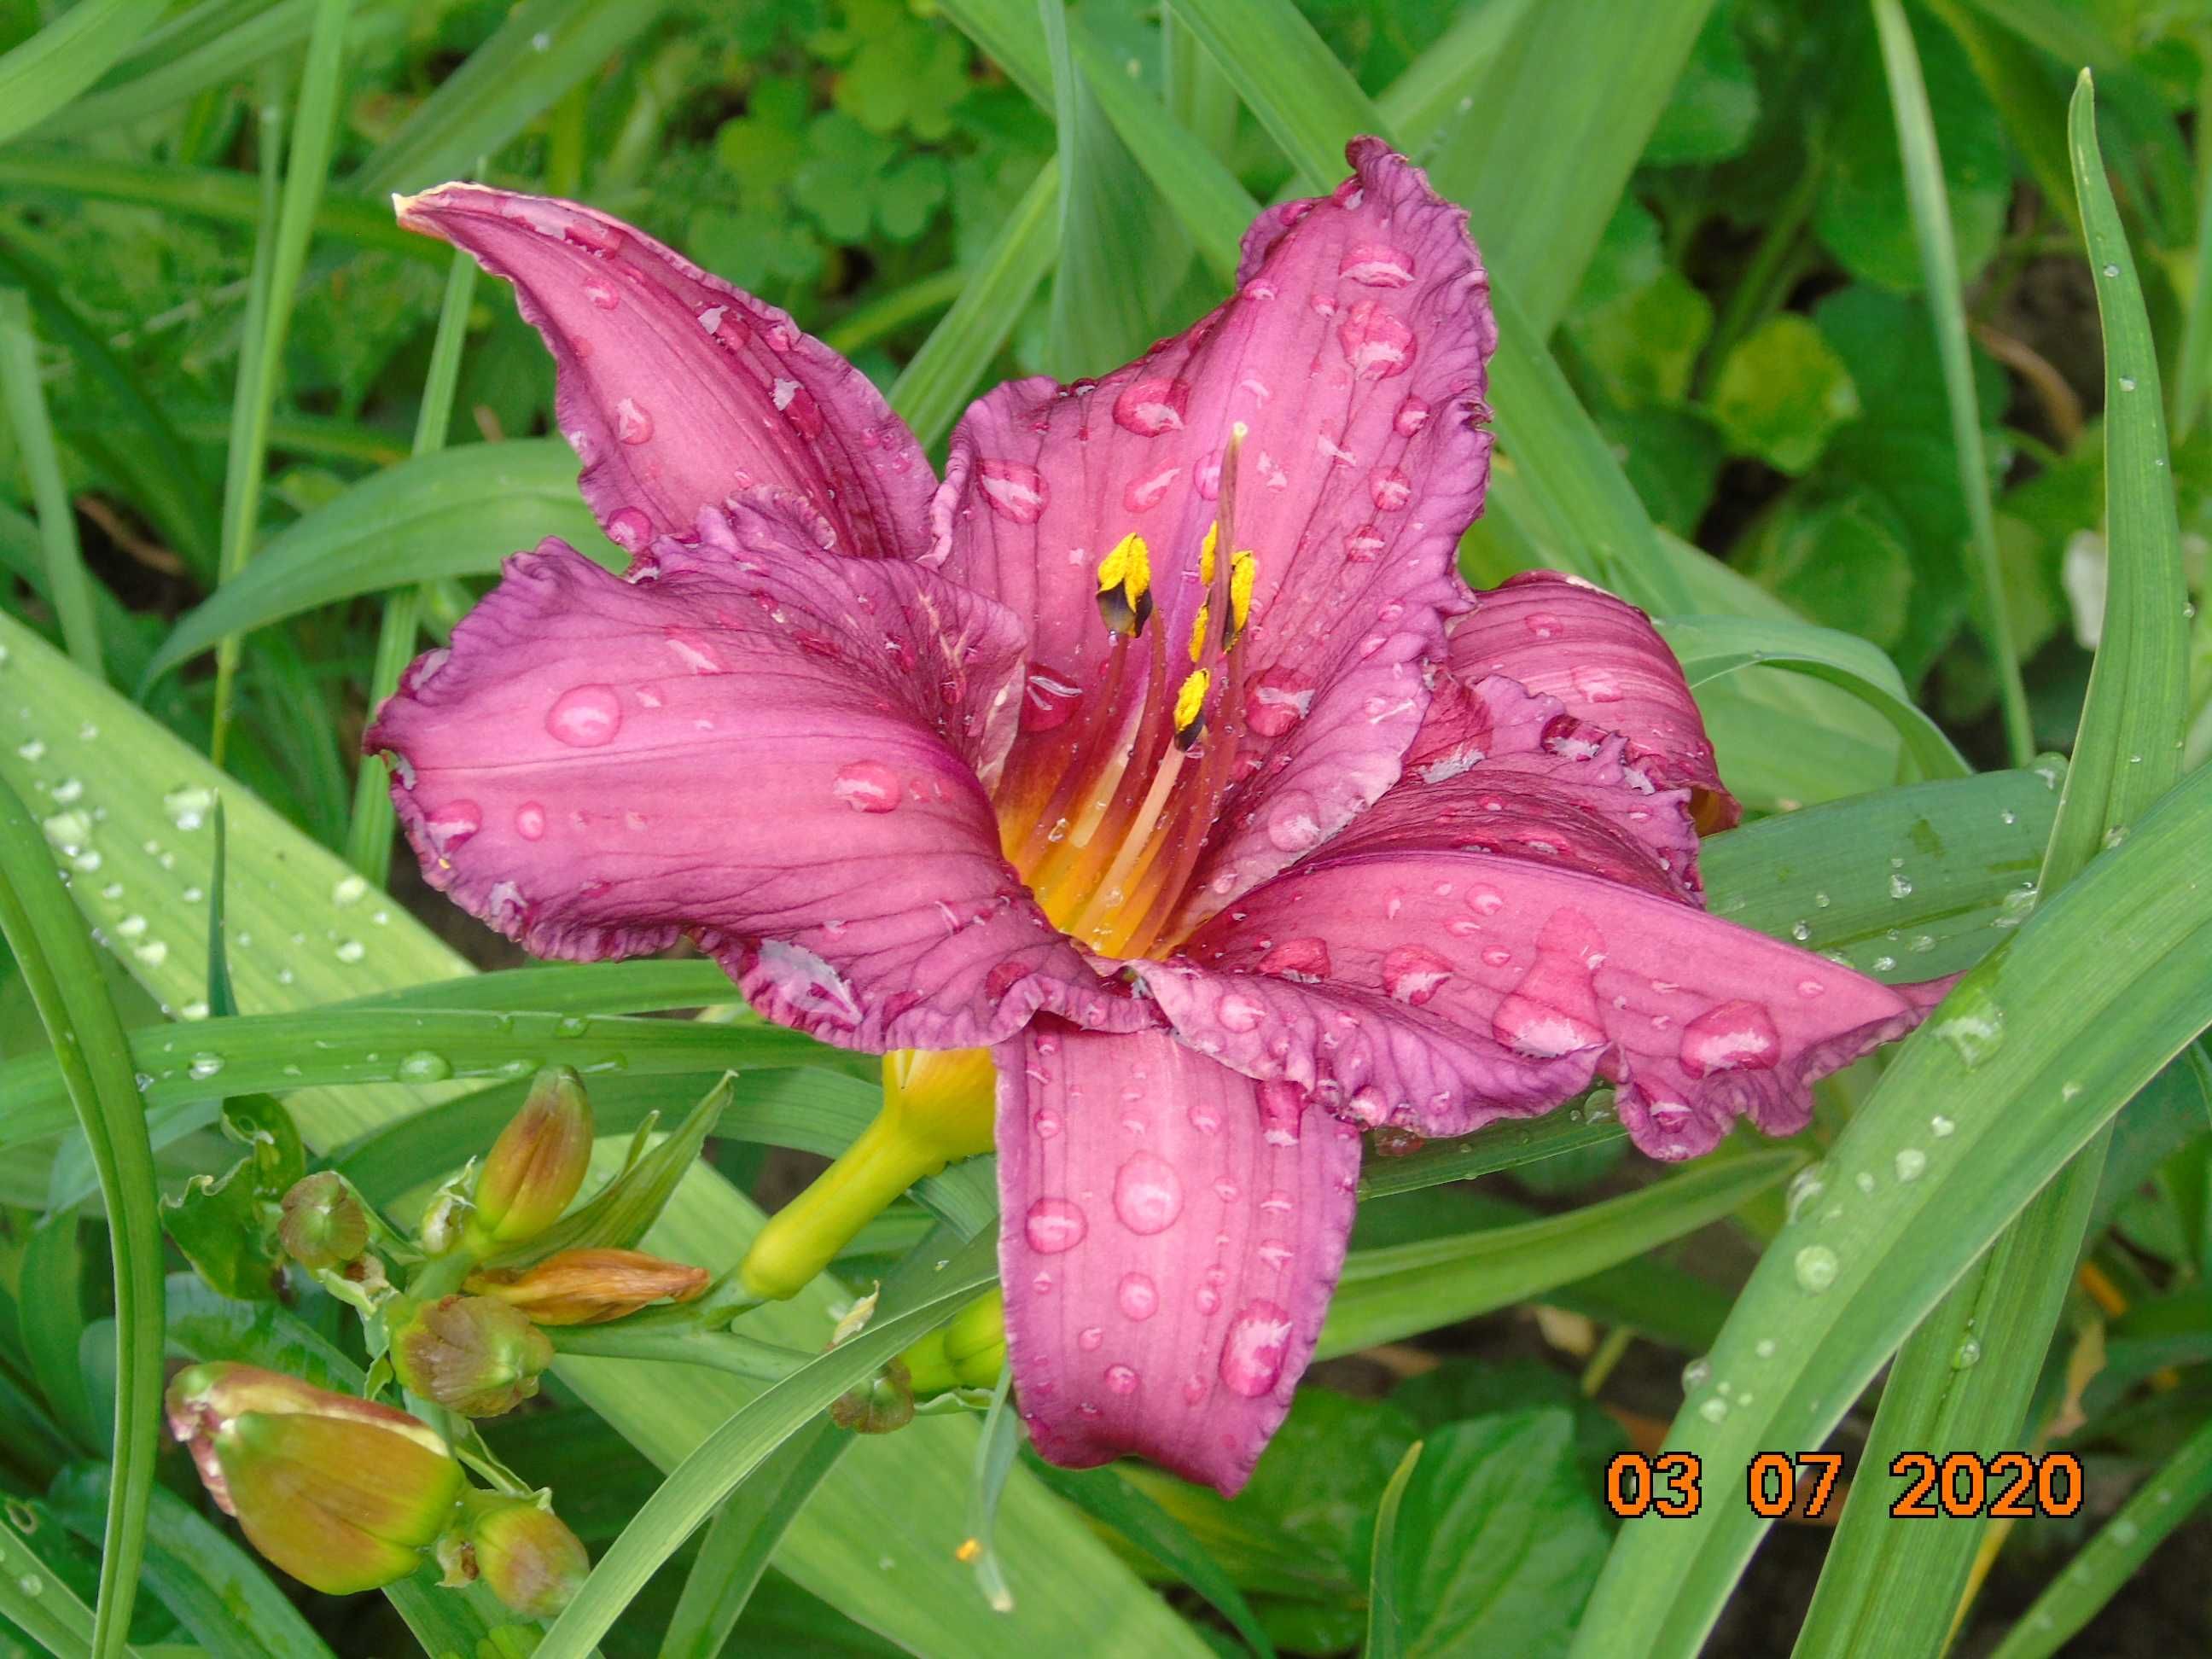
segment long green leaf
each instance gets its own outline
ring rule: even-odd
[[[374,474],[273,536],[249,565],[179,623],[153,659],[148,678],[156,678],[231,635],[242,634],[325,604],[441,578],[492,572],[507,555],[555,534],[618,568],[623,556],[605,538],[577,493],[575,455],[557,438],[467,446],[423,455]]]
[[[2092,785],[2063,792],[2039,883],[2045,894],[2074,877],[2116,826],[2123,827],[2172,781],[2186,697],[2182,568],[2148,319],[2099,154],[2087,82],[2076,95],[2072,143],[2082,218],[2094,258],[2115,273],[2100,281],[2111,377],[2147,376],[2147,395],[2112,388],[2106,424],[2112,599],[2120,622],[2099,653],[2075,753]],[[1899,1453],[1934,1445],[1992,1455],[2027,1438],[2023,1419],[2081,1248],[2104,1164],[2107,1135],[2101,1133],[2033,1202],[1906,1342],[1891,1374],[1868,1448],[1869,1467],[1886,1468]],[[1855,1486],[1798,1644],[1802,1655],[1850,1654],[1880,1632],[1901,1654],[1940,1652],[1986,1524],[1966,1520],[1929,1540],[1892,1515],[1875,1485]],[[2112,771],[2113,750],[2138,744],[2136,763]],[[2108,794],[2094,787],[2099,769],[2112,780]]]
[[[2202,882],[2202,848],[2212,830],[2212,772],[2192,776],[2142,821],[2127,842],[2050,900],[1960,987],[1897,1055],[1880,1085],[1838,1140],[1815,1188],[1800,1187],[1792,1218],[1768,1248],[1710,1354],[1711,1374],[1668,1432],[1667,1445],[1699,1455],[1707,1469],[1742,1469],[1759,1449],[1816,1447],[1908,1332],[2044,1183],[2158,1070],[2212,1020],[2212,887]],[[1710,1503],[1693,1518],[1634,1522],[1624,1528],[1583,1620],[1576,1654],[1690,1655],[1697,1650],[1766,1525],[1742,1504]]]
[[[157,1486],[153,1492],[144,1571],[147,1590],[174,1615],[202,1649],[223,1659],[331,1659],[331,1650],[249,1553],[172,1492]],[[68,1525],[95,1544],[112,1483],[109,1471],[102,1465],[80,1464],[65,1472],[51,1495]]]
[[[611,1627],[650,1577],[714,1510],[738,1491],[775,1451],[836,1397],[871,1376],[879,1366],[950,1317],[996,1277],[995,1239],[983,1234],[936,1276],[927,1293],[909,1308],[878,1316],[864,1330],[768,1390],[729,1419],[699,1446],[640,1509],[538,1650],[539,1659],[583,1659]]]
[[[1873,0],[1917,239],[1936,333],[1963,496],[1969,514],[1975,600],[1997,686],[2012,763],[2024,766],[2035,751],[2033,728],[2008,610],[1990,497],[1990,485],[1972,368],[1956,247],[1933,120],[1913,36],[1900,0]]]
[[[537,117],[660,17],[660,0],[526,0],[366,160],[350,181],[354,189],[375,198],[392,191],[421,191],[463,174],[479,157],[496,153]]]
[[[143,1553],[158,1437],[162,1349],[161,1244],[155,1217],[158,1200],[152,1156],[122,1028],[83,924],[54,869],[45,836],[13,790],[0,781],[0,927],[46,1028],[77,1120],[91,1143],[107,1216],[113,1267],[116,1383],[112,1449],[114,1475],[101,1552],[103,1567],[92,1647],[102,1657],[124,1650]]]
[[[1405,1453],[1384,1489],[1375,1522],[1370,1559],[1369,1603],[1364,1659],[1398,1659],[1406,1650],[1402,1613],[1397,1604],[1395,1590],[1399,1570],[1396,1551],[1397,1520],[1404,1496],[1423,1450],[1423,1443],[1417,1441]]]
[[[39,379],[36,349],[27,300],[19,289],[0,289],[0,387],[36,500],[47,585],[70,654],[86,672],[98,676],[104,672],[91,575],[85,564],[76,535],[74,507],[68,492]]]
[[[474,258],[456,251],[441,305],[418,414],[412,453],[419,457],[445,448],[477,270]],[[390,793],[389,771],[380,756],[363,756],[357,767],[352,813],[345,844],[349,861],[372,884],[381,887],[387,881],[396,817]],[[400,677],[415,653],[424,596],[422,588],[402,588],[387,597],[380,623],[368,706],[375,710],[396,690]]]
[[[659,1650],[662,1659],[714,1659],[721,1653],[785,1529],[851,1442],[851,1437],[821,1417],[802,1427],[767,1457],[758,1471],[759,1492],[741,1491],[726,1500],[709,1528],[690,1569]]]
[[[0,145],[40,123],[97,81],[155,22],[163,9],[162,0],[82,0],[30,39],[0,58]]]
[[[1991,1655],[1991,1659],[2044,1659],[2060,1651],[2147,1561],[2154,1551],[2212,1495],[2212,1421],[2199,1426],[2179,1450],[2143,1484],[2100,1531],[2066,1571],[2056,1575]]]
[[[316,0],[281,0],[189,46],[161,40],[165,29],[147,39],[146,47],[165,47],[150,59],[143,49],[118,64],[118,74],[134,68],[138,71],[79,97],[40,124],[33,136],[46,141],[101,133],[155,113],[234,78],[307,40],[312,25]]]
[[[1057,252],[1054,239],[1060,169],[1055,158],[1045,163],[1005,222],[953,304],[895,381],[888,398],[927,447],[941,441],[1008,337]]]
[[[269,427],[281,385],[283,355],[319,200],[325,185],[335,131],[343,61],[344,31],[353,0],[318,0],[297,106],[296,125],[278,187],[276,159],[278,118],[274,104],[265,105],[261,125],[264,215],[257,243],[246,322],[248,340],[240,357],[225,486],[217,580],[226,583],[244,568],[258,540],[260,495],[266,469]],[[210,754],[221,763],[240,642],[232,635],[219,642]]]
[[[1804,1154],[1781,1147],[1708,1162],[1626,1195],[1526,1224],[1349,1254],[1316,1351],[1318,1358],[1339,1356],[1533,1298],[1544,1291],[1596,1273],[1727,1215],[1804,1165]]]
[[[260,219],[258,191],[253,179],[232,170],[136,162],[88,155],[74,149],[0,149],[0,185],[50,192],[66,202],[85,198],[173,212],[228,225],[252,228]],[[451,256],[440,242],[403,229],[393,218],[387,202],[333,195],[319,204],[315,222],[317,234],[441,268]]]

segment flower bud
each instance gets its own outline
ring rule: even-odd
[[[474,1211],[467,1223],[467,1242],[480,1255],[537,1237],[558,1219],[575,1196],[587,1172],[593,1141],[593,1119],[587,1096],[575,1072],[564,1066],[540,1070],[522,1107],[503,1129],[484,1161],[473,1193]]]
[[[592,1247],[562,1251],[524,1270],[489,1269],[471,1275],[465,1283],[467,1290],[501,1299],[539,1325],[559,1326],[599,1323],[617,1319],[659,1300],[687,1301],[705,1291],[710,1277],[706,1269],[665,1261],[635,1250]]]
[[[538,1394],[538,1377],[553,1360],[551,1342],[523,1313],[493,1297],[453,1294],[422,1306],[393,1333],[389,1353],[398,1381],[410,1391],[471,1419],[498,1416]]]
[[[481,1579],[508,1609],[526,1618],[549,1619],[556,1616],[575,1595],[590,1571],[589,1556],[576,1536],[550,1510],[546,1492],[530,1499],[474,1494],[465,1505],[460,1525],[439,1545],[439,1555],[449,1586]]]
[[[234,1516],[258,1551],[285,1572],[325,1593],[347,1594],[389,1584],[416,1571],[425,1551],[448,1525],[466,1482],[444,1440],[413,1416],[370,1401],[319,1389],[294,1377],[234,1363],[212,1363],[189,1367],[173,1381],[165,1397],[170,1431],[191,1450],[204,1486],[223,1510]]]
[[[962,1310],[944,1329],[945,1360],[959,1382],[965,1387],[989,1389],[995,1385],[1006,1361],[1003,1293],[995,1288]]]
[[[331,1170],[302,1177],[286,1192],[282,1200],[279,1237],[286,1254],[309,1271],[342,1268],[360,1258],[367,1249],[369,1233],[368,1218],[364,1206],[343,1176]]]
[[[829,1413],[838,1426],[862,1434],[888,1433],[905,1426],[914,1419],[915,1392],[905,1363],[896,1358],[888,1362],[881,1372],[831,1402]]]

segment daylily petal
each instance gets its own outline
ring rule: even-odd
[[[1516,681],[1493,675],[1472,685],[1449,680],[1440,685],[1398,785],[1346,830],[1329,854],[1391,845],[1449,845],[1557,860],[1592,873],[1698,902],[1702,891],[1696,868],[1698,840],[1686,788],[1656,790],[1640,769],[1626,763],[1626,738],[1566,714],[1559,698],[1530,694]]]
[[[1103,380],[1064,387],[1037,379],[1004,386],[971,407],[957,433],[935,506],[932,561],[1030,619],[1031,711],[998,795],[1009,817],[1042,811],[1103,709],[1143,685],[1145,641],[1126,676],[1109,672],[1115,647],[1098,607],[1101,561],[1130,532],[1144,538],[1171,691],[1182,678],[1199,607],[1214,601],[1202,640],[1221,635],[1220,595],[1200,580],[1202,543],[1222,509],[1224,458],[1235,453],[1234,514],[1218,554],[1253,553],[1249,623],[1229,663],[1214,662],[1206,732],[1236,763],[1225,799],[1189,790],[1194,823],[1218,815],[1223,831],[1186,880],[1212,909],[1324,840],[1390,785],[1428,699],[1419,665],[1440,653],[1442,619],[1468,602],[1454,568],[1456,543],[1484,501],[1491,437],[1477,425],[1494,336],[1484,272],[1459,210],[1435,197],[1420,172],[1376,139],[1358,139],[1347,149],[1356,173],[1333,196],[1264,216],[1237,295],[1191,329]]]
[[[1006,1340],[1023,1416],[1040,1454],[1066,1467],[1091,1467],[1132,1452],[1234,1496],[1287,1409],[1342,1265],[1361,1154],[1356,1130],[1306,1106],[1302,1091],[1255,1084],[1156,1032],[1109,1037],[1043,1022],[999,1048],[998,1137]]]
[[[1640,610],[1598,588],[1555,571],[1520,573],[1481,598],[1474,613],[1457,619],[1451,631],[1449,662],[1454,675],[1469,683],[1493,674],[1517,680],[1530,691],[1559,697],[1569,714],[1627,738],[1627,758],[1660,788],[1691,787],[1697,821],[1707,832],[1730,827],[1741,818],[1741,807],[1723,785],[1700,714],[1675,657]]]
[[[629,584],[556,542],[508,561],[501,583],[455,630],[452,646],[414,664],[365,740],[395,755],[394,801],[430,883],[539,957],[590,961],[660,950],[688,934],[719,959],[763,1014],[833,1042],[869,1049],[979,1046],[1004,1037],[1040,1006],[1094,1022],[1142,1019],[1050,928],[1003,860],[977,766],[994,721],[1010,718],[1018,638],[1005,611],[911,564],[807,556],[795,539],[747,538],[758,560],[713,548],[663,543],[653,550],[658,579]]]
[[[699,510],[758,484],[800,491],[835,528],[839,551],[910,559],[926,548],[926,512],[936,480],[915,437],[859,370],[777,309],[720,281],[634,228],[575,203],[452,183],[396,203],[402,223],[465,248],[489,270],[514,284],[521,314],[538,330],[557,362],[557,422],[584,462],[580,489],[614,542],[636,553],[656,534],[688,532]]]
[[[1911,1028],[1925,1000],[1656,892],[1638,890],[1543,860],[1445,847],[1331,854],[1268,884],[1193,937],[1185,960],[1143,971],[1147,989],[1184,1040],[1252,1076],[1303,1084],[1364,1122],[1390,1121],[1431,1136],[1462,1134],[1496,1118],[1546,1109],[1586,1085],[1594,1073],[1619,1082],[1618,1110],[1638,1146],[1668,1160],[1709,1150],[1745,1114],[1769,1134],[1794,1133],[1810,1117],[1809,1084]]]

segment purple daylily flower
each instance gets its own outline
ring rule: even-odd
[[[1456,575],[1456,544],[1482,506],[1491,444],[1480,400],[1495,332],[1466,218],[1379,140],[1357,140],[1338,191],[1267,211],[1249,234],[1236,295],[1188,331],[1099,381],[1008,383],[973,404],[954,435],[944,481],[862,374],[781,313],[588,208],[460,185],[402,202],[401,216],[506,276],[557,358],[559,422],[584,459],[581,489],[634,567],[620,580],[556,540],[518,557],[451,643],[414,665],[366,740],[396,757],[395,803],[431,883],[539,956],[596,961],[696,940],[769,1018],[862,1050],[991,1048],[995,1063],[1007,1336],[1023,1413],[1043,1455],[1077,1467],[1134,1452],[1233,1494],[1281,1419],[1313,1346],[1345,1252],[1364,1127],[1443,1136],[1548,1109],[1606,1077],[1637,1144],[1664,1159],[1708,1150],[1741,1115],[1784,1134],[1808,1121],[1810,1083],[1912,1024],[1917,1000],[1702,909],[1696,831],[1735,817],[1680,671],[1640,611],[1577,580],[1539,572],[1478,599]]]

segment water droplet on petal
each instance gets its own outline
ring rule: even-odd
[[[1248,1304],[1232,1319],[1224,1343],[1219,1364],[1220,1379],[1233,1392],[1248,1400],[1260,1397],[1273,1390],[1281,1375],[1294,1328],[1289,1313],[1279,1304],[1261,1298]]]
[[[985,458],[975,462],[976,484],[990,507],[1002,516],[1019,525],[1034,525],[1042,515],[1050,497],[1047,483],[1037,469],[1019,462]]]
[[[1115,1215],[1131,1231],[1146,1236],[1158,1234],[1174,1224],[1181,1214],[1183,1203],[1183,1185],[1175,1167],[1157,1153],[1144,1152],[1133,1155],[1122,1164],[1115,1176],[1113,1200]]]
[[[1413,257],[1404,250],[1388,244],[1368,242],[1349,246],[1340,258],[1339,275],[1343,278],[1375,288],[1400,289],[1412,284],[1416,269]]]
[[[1384,303],[1363,298],[1344,313],[1336,330],[1340,345],[1358,379],[1382,380],[1402,374],[1413,364],[1418,348],[1412,328]]]
[[[652,416],[631,398],[624,398],[617,404],[617,436],[625,445],[638,446],[648,442],[653,435],[654,427]]]
[[[1135,1322],[1142,1322],[1152,1316],[1158,1308],[1158,1294],[1155,1281],[1148,1275],[1140,1272],[1131,1272],[1123,1276],[1117,1289],[1117,1306],[1126,1317]]]
[[[544,720],[547,731],[557,739],[575,748],[600,747],[612,741],[621,727],[623,714],[613,688],[601,683],[574,687],[556,699]]]
[[[1031,1204],[1025,1216],[1024,1234],[1030,1247],[1040,1254],[1051,1255],[1064,1252],[1081,1243],[1087,1231],[1087,1219],[1082,1209],[1073,1201],[1060,1198],[1041,1198]]]
[[[1771,1069],[1781,1054],[1779,1036],[1770,1013],[1762,1005],[1745,1000],[1735,1000],[1717,1006],[1689,1022],[1683,1029],[1678,1051],[1684,1070],[1693,1079],[1724,1071]]]
[[[1182,429],[1191,389],[1187,382],[1170,378],[1154,377],[1138,380],[1125,386],[1115,398],[1112,416],[1117,425],[1139,436],[1152,437]]]
[[[514,817],[514,828],[517,835],[526,841],[536,842],[544,835],[547,826],[547,815],[542,805],[535,801],[528,801],[517,807]]]
[[[1395,947],[1385,954],[1381,967],[1382,983],[1386,994],[1394,1000],[1417,1006],[1427,1005],[1453,973],[1453,963],[1434,951],[1419,945],[1405,945]]]
[[[865,759],[843,765],[834,776],[832,793],[856,811],[875,814],[888,813],[898,808],[902,799],[902,785],[897,773],[881,761]]]
[[[1103,1376],[1109,1391],[1121,1395],[1127,1395],[1134,1392],[1139,1385],[1139,1375],[1133,1368],[1125,1364],[1115,1364],[1106,1368]]]

